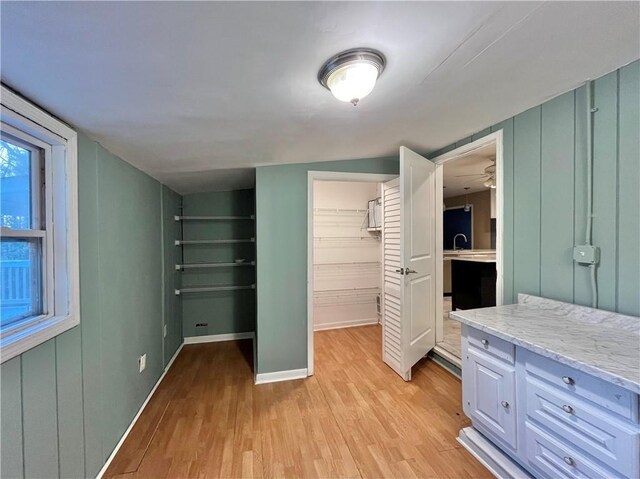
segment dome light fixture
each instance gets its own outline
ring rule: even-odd
[[[367,48],[355,48],[338,53],[325,62],[318,73],[318,80],[325,88],[329,89],[335,98],[344,102],[349,102],[356,106],[360,100],[368,95],[373,89],[378,78],[385,68],[386,60],[383,54],[379,51]]]

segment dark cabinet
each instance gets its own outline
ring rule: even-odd
[[[496,306],[496,262],[460,260],[452,259],[451,264],[452,298],[452,309],[469,309]]]

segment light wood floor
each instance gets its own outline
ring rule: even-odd
[[[429,360],[424,360],[414,368],[412,382],[406,384],[380,360],[380,326],[316,332],[316,374],[309,379],[255,386],[253,382],[250,341],[218,343],[185,346],[154,395],[104,477],[151,478],[175,478],[206,477],[213,478],[270,477],[321,478],[441,478],[492,477],[489,472],[456,442],[459,429],[469,423],[462,413],[460,381]]]

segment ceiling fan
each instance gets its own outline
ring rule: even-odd
[[[485,180],[483,185],[488,188],[496,188],[496,167],[495,158],[492,159],[492,164],[488,166],[484,169],[484,173],[469,174],[463,175],[456,175],[456,177],[477,177],[471,181],[480,180]]]

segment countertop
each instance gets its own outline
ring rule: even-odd
[[[473,262],[492,263],[496,263],[496,259],[495,256],[491,256],[487,255],[488,256],[467,257],[461,256],[463,257],[453,257],[449,259],[452,261],[462,261]]]
[[[443,250],[443,255],[450,255],[448,256],[455,255],[496,255],[496,249],[459,249],[457,250]]]
[[[640,395],[640,318],[580,306],[523,294],[518,296],[518,304],[451,312],[450,317],[462,323],[494,335],[524,348],[620,386]]]

